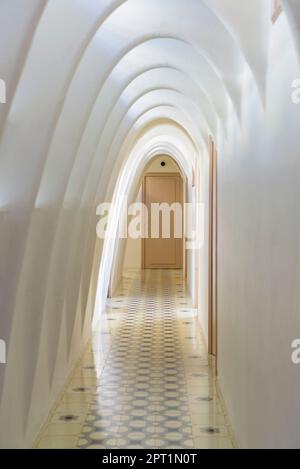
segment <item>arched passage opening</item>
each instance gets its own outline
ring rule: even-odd
[[[132,192],[132,199],[128,201],[132,210],[131,215],[138,213],[137,217],[131,220],[131,229],[129,229],[127,238],[118,244],[114,258],[111,281],[111,293],[115,289],[123,271],[130,269],[163,269],[172,268],[185,270],[184,236],[185,222],[185,207],[188,179],[185,173],[171,156],[162,153],[155,156],[146,164]],[[155,233],[157,227],[154,220],[156,213],[152,213],[159,208],[161,215],[161,219],[157,221],[161,231],[165,229],[165,233]],[[143,225],[140,233],[133,233],[136,226],[140,227],[140,221]],[[150,203],[151,196],[158,204]],[[140,217],[142,209],[144,217]],[[165,214],[165,222],[163,219]]]
[[[122,272],[126,244],[120,235],[120,227],[124,222],[124,214],[122,218],[122,212],[124,209],[124,200],[132,202],[137,195],[138,190],[141,185],[142,176],[151,164],[158,156],[163,155],[172,160],[185,180],[185,192],[187,201],[189,201],[192,192],[195,158],[195,153],[184,153],[184,150],[174,143],[176,140],[165,137],[164,141],[160,135],[146,143],[142,149],[137,144],[133,149],[126,163],[120,172],[116,186],[113,194],[112,201],[107,219],[107,226],[103,242],[103,246],[96,297],[94,317],[94,326],[96,326],[106,302],[109,286],[112,292],[116,287]],[[192,255],[189,263],[190,269],[194,268]]]

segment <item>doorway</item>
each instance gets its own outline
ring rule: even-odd
[[[143,203],[147,207],[148,237],[143,239],[142,246],[142,267],[145,269],[182,269],[183,265],[183,183],[180,173],[146,173],[143,180]],[[154,218],[153,204],[158,205],[167,204],[170,210],[164,213],[165,220],[163,221],[163,212],[159,213],[158,225],[159,225],[157,233],[153,235],[153,227],[157,222]],[[163,228],[168,225],[166,234]],[[178,232],[178,226],[180,226],[180,230]]]

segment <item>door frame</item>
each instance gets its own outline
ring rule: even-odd
[[[184,206],[184,197],[183,193],[184,187],[184,179],[181,172],[149,172],[144,174],[143,178],[142,187],[142,203],[146,206],[146,178],[149,177],[179,177],[181,182],[180,187],[180,196],[183,208],[182,219],[182,240],[180,249],[181,261],[181,269],[185,268],[183,264],[184,260],[184,254],[183,250],[185,249],[184,230],[184,219],[185,215]],[[144,237],[142,239],[142,247],[141,245],[142,253],[141,257],[142,265],[141,267],[143,271],[146,269],[145,262],[145,257],[146,241]]]
[[[199,311],[200,303],[199,295],[200,273],[200,246],[198,245],[195,251],[195,263],[194,270],[195,268],[194,276],[195,274],[194,289],[194,304],[195,308]],[[193,171],[193,180],[192,185],[195,189],[195,198],[196,208],[198,203],[200,203],[200,185],[199,168],[197,163]],[[195,217],[195,221],[197,238],[197,244],[198,242],[198,236],[202,228],[199,222],[199,213],[196,213]]]
[[[208,350],[209,354],[213,355],[215,359],[215,368],[217,373],[218,341],[218,284],[217,280],[218,276],[218,180],[217,176],[218,168],[218,156],[215,144],[212,138],[210,136],[209,143],[209,243],[208,250],[209,248],[208,282]]]
[[[188,256],[187,241],[188,243],[187,234],[187,214],[185,209],[184,208],[183,215],[183,224],[184,222],[183,231],[183,270],[185,280],[187,281],[189,264],[188,263]],[[183,197],[183,207],[186,207],[186,205],[189,201],[189,187],[188,180],[187,176],[183,176],[185,177],[182,177],[183,185],[183,193],[182,191]]]

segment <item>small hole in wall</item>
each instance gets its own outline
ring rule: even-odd
[[[163,160],[161,163],[162,168],[163,167],[167,166],[166,165],[166,164]]]

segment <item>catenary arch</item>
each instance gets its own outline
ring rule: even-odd
[[[132,203],[135,203],[137,195],[142,183],[142,179],[141,177],[153,159],[159,156],[162,157],[169,156],[175,161],[185,182],[188,193],[190,192],[192,186],[194,166],[195,162],[189,161],[183,161],[178,150],[174,144],[164,140],[163,136],[157,137],[157,144],[152,139],[150,148],[147,152],[146,162],[144,166],[137,171],[130,187],[128,187],[128,191],[126,194],[128,206]],[[112,259],[110,266],[109,284],[112,292],[117,288],[124,268],[124,259],[126,247],[126,239],[123,239],[117,236],[114,247]],[[119,222],[123,227],[126,219],[121,219]],[[145,152],[145,147],[148,149],[149,145],[147,144],[141,152]],[[105,248],[103,254],[105,260],[106,250]],[[94,324],[97,325],[97,320],[95,316]],[[105,297],[103,297],[103,308],[105,301]],[[97,317],[97,308],[95,308],[95,313]],[[177,161],[174,160],[174,154],[177,158]],[[103,275],[103,269],[100,270]],[[99,277],[99,281],[101,285],[101,281]]]
[[[72,230],[67,231],[71,237],[70,239],[65,238],[67,244],[62,249],[61,240],[59,236],[57,238],[58,245],[56,244],[54,251],[61,258],[61,254],[62,250],[66,256],[69,250],[69,244],[73,244],[70,240],[74,237],[82,242],[80,244],[86,247],[79,253],[69,252],[70,261],[66,263],[66,267],[61,266],[59,277],[53,275],[53,263],[54,259],[50,259],[50,264],[52,268],[49,275],[50,281],[54,282],[55,291],[52,284],[48,284],[48,293],[46,305],[49,306],[48,301],[53,308],[53,301],[55,301],[56,309],[54,314],[59,317],[61,309],[57,303],[57,299],[62,299],[62,295],[67,295],[65,300],[66,304],[64,315],[62,315],[62,320],[65,320],[68,324],[72,323],[73,313],[79,297],[73,294],[70,299],[68,284],[73,287],[77,284],[76,292],[80,289],[80,276],[84,265],[83,258],[83,254],[87,254],[86,249],[91,253],[90,245],[93,246],[94,229],[93,216],[90,228],[87,231],[85,222],[89,219],[84,218],[84,221],[80,216],[80,211],[71,211],[72,215],[76,215]],[[54,343],[58,343],[59,337],[59,328],[53,329],[48,323],[46,314],[45,320],[47,335],[44,340],[50,340]],[[26,366],[27,372],[27,376],[31,376],[32,371],[31,368],[34,368],[34,355],[31,361]],[[69,334],[66,337],[70,352],[72,329],[70,324]],[[66,228],[65,220],[62,218],[62,224],[58,233],[60,234],[63,228]],[[53,368],[55,363],[55,357],[49,357],[53,373]],[[26,317],[30,317],[31,313],[28,309]],[[46,306],[44,312],[49,312]],[[63,292],[64,287],[68,293]],[[42,327],[42,322],[40,319],[40,327]],[[90,271],[91,266],[86,269]],[[86,256],[91,260],[91,256]],[[40,341],[41,347],[43,342]],[[55,260],[59,260],[58,256]]]
[[[107,230],[107,236],[104,242],[99,275],[99,280],[95,305],[94,325],[96,325],[104,305],[112,268],[117,236],[118,224],[116,221],[121,219],[122,207],[122,200],[136,184],[140,178],[147,163],[155,156],[159,154],[166,154],[170,156],[177,162],[183,173],[190,177],[193,166],[188,154],[184,154],[177,146],[169,142],[163,142],[159,136],[158,141],[149,141],[142,151],[138,144],[137,148],[133,148],[131,153],[123,168],[121,169],[112,200],[113,207],[108,219]]]
[[[72,155],[76,154],[76,147],[72,146],[69,150],[66,147],[64,138],[64,145],[59,147],[61,139],[57,138],[58,144],[53,144],[51,155],[48,158],[46,169],[44,172],[44,180],[55,173],[58,181],[62,178],[62,183],[61,181],[59,190],[55,183],[51,198],[47,193],[37,198],[37,204],[47,203],[47,197],[51,200],[55,201],[55,195],[57,192],[59,195],[65,186],[67,175],[70,170],[63,167],[59,174],[56,173],[57,161],[60,161],[61,166],[65,160],[69,161],[72,157],[71,156],[66,158],[66,153]],[[74,127],[68,131],[68,125],[66,119],[64,121],[64,126],[60,132],[64,137],[78,133],[83,135],[81,144],[80,142],[78,150],[79,154],[78,158],[83,157],[87,160],[87,156],[91,150],[89,146],[96,133],[95,125],[98,127],[107,115],[104,110],[107,108],[107,103],[102,99],[101,101],[98,97],[95,107],[97,106],[98,108],[97,112],[93,112],[93,123],[90,118],[84,131],[81,129]],[[193,57],[195,60],[191,60],[192,57],[187,56],[188,46],[180,41],[176,41],[176,46],[185,46],[184,57],[187,57],[188,61],[183,63],[183,68],[192,63],[195,64],[199,63],[199,57]],[[216,91],[216,95],[218,96],[217,90],[220,85],[218,82],[217,76],[210,72],[204,82],[213,84]],[[103,95],[109,94],[114,103],[116,98],[109,92],[108,81],[103,88]],[[201,67],[197,69],[198,74],[202,73],[201,77],[206,76],[205,70]],[[220,87],[219,97],[218,101],[220,104],[222,91]],[[42,180],[42,187],[41,192],[46,192],[48,189],[45,189]],[[170,46],[167,51],[168,56],[170,56]],[[72,159],[73,167],[76,167],[76,163]],[[75,109],[69,114],[73,117]],[[69,101],[72,102],[77,102],[76,98]],[[68,177],[72,179],[72,174]],[[67,124],[67,132],[65,127]],[[145,55],[143,53],[141,57]]]
[[[143,42],[147,42],[150,40],[148,39],[144,41],[142,41],[142,40],[137,43],[139,44]],[[76,100],[72,100],[75,101],[76,103]],[[160,37],[160,39],[161,39],[161,38]],[[174,38],[173,37],[173,39],[174,39]]]
[[[31,276],[27,274],[33,271],[37,268],[36,263],[31,259],[35,259],[32,255],[32,247],[37,245],[34,241],[30,236],[31,232],[34,232],[33,228],[36,228],[36,221],[40,221],[33,217],[31,221],[29,235],[29,241],[25,250],[24,260],[23,265],[23,279],[31,278]],[[45,242],[44,244],[42,256],[50,258],[51,254],[51,238],[49,241],[49,249],[45,249]],[[45,298],[44,296],[46,291],[46,283],[44,283],[44,289],[40,288],[40,298],[35,300],[43,303]],[[24,298],[22,288],[17,299],[17,308],[22,306]],[[36,328],[42,328],[42,314],[36,322]],[[28,368],[34,366],[34,357],[31,358],[33,359],[29,361],[26,366]],[[28,306],[27,318],[34,312],[29,305]],[[21,281],[21,286],[24,289],[29,287],[26,281],[23,285]],[[32,375],[29,369],[27,375],[29,380]],[[72,312],[74,304],[72,303],[70,309]],[[47,276],[48,274],[45,266],[45,275]],[[46,261],[43,265],[47,266],[48,264]],[[41,279],[44,279],[44,276],[40,276]],[[76,271],[74,267],[73,271]],[[36,336],[39,337],[39,335]]]
[[[190,115],[190,119],[195,123],[194,127],[197,133],[201,135],[204,140],[209,131],[205,121],[202,120],[202,116],[195,107],[194,103],[187,99],[187,97],[177,92],[169,90],[157,90],[146,94],[135,103],[119,122],[117,120],[115,130],[113,133],[113,141],[117,140],[123,129],[126,128],[131,121],[135,121],[147,111],[152,109],[152,107],[173,105],[179,109],[182,109]],[[110,127],[108,134],[104,133],[103,132],[101,140],[99,143],[97,152],[100,154],[109,154],[110,140],[109,136],[110,132]],[[96,178],[99,171],[99,167],[95,171],[95,166],[90,169],[91,177]],[[105,162],[96,157],[94,160],[96,165],[100,165],[101,169],[103,164]],[[110,163],[111,159],[109,158],[106,162]],[[87,187],[91,188],[90,182]]]
[[[113,160],[114,165],[110,180],[108,187],[108,193],[106,190],[106,197],[110,201],[117,179],[119,169],[134,146],[143,139],[147,141],[149,131],[156,133],[156,129],[160,130],[160,126],[165,126],[164,134],[168,133],[168,129],[173,128],[180,131],[183,137],[191,142],[191,150],[192,154],[199,154],[205,146],[203,141],[195,135],[193,123],[185,113],[173,106],[158,106],[147,110],[125,129],[120,138],[120,142],[117,142],[116,148],[112,147],[108,157]],[[98,192],[97,190],[95,201],[103,199],[99,189],[102,185],[101,178],[98,183]]]
[[[108,159],[109,163],[105,165],[101,165],[101,178],[98,187],[101,188],[104,181],[106,180],[110,173],[110,162],[114,161],[117,156],[121,160],[126,151],[124,148],[132,143],[136,136],[137,130],[148,126],[149,118],[153,121],[153,117],[166,119],[170,118],[170,111],[180,115],[179,121],[182,122],[183,117],[188,124],[184,124],[189,129],[189,133],[193,135],[192,139],[200,142],[205,146],[205,142],[203,138],[200,134],[193,120],[183,111],[177,108],[175,104],[169,103],[165,105],[162,103],[155,105],[152,104],[140,113],[136,115],[132,122],[124,121],[120,127],[111,145],[108,155],[109,155]],[[88,191],[85,196],[85,200],[89,200],[92,194],[91,185],[87,184]],[[98,190],[95,195],[100,199],[104,196],[103,192]],[[99,174],[99,169],[94,172],[91,168],[91,177],[96,178],[96,174]],[[99,160],[97,158],[94,163],[99,164]],[[120,152],[120,147],[123,150]]]
[[[222,22],[227,25],[227,29],[233,34],[238,25],[234,23],[235,18],[232,14],[227,16],[224,20],[224,7],[222,10],[222,2],[218,1],[210,1],[208,0],[204,2],[207,7],[214,11],[218,19]],[[261,8],[262,3],[267,4],[267,2],[262,2],[259,0],[259,4],[257,4],[257,0],[253,0],[255,1],[250,3],[256,3],[255,7],[251,9],[248,7],[246,12],[244,5],[240,7],[238,12],[240,17],[246,17],[251,26],[256,18],[255,17],[255,13],[257,15]],[[110,15],[122,2],[106,2],[105,5],[101,5],[103,10],[102,12],[103,16],[101,18],[90,33],[90,38],[97,29],[101,24],[101,21]],[[285,5],[293,7],[293,13],[297,13],[299,10],[297,7],[296,2],[292,0],[284,0]],[[63,3],[65,3],[60,1],[61,5],[55,5],[56,15],[59,16],[63,13]],[[236,2],[226,2],[227,11],[230,4],[234,4],[234,9],[237,10]],[[84,4],[80,5],[80,2],[76,2],[79,4],[73,6],[80,8]],[[47,2],[41,2],[44,8]],[[241,33],[236,39],[241,39]],[[61,10],[59,10],[58,6],[62,6]],[[82,8],[81,14],[85,13]],[[246,36],[246,30],[243,35]],[[257,49],[261,51],[261,47]],[[38,5],[38,2],[35,3]],[[85,41],[88,43],[88,40]],[[51,2],[52,4],[55,2]],[[86,4],[85,7],[86,10]]]
[[[45,179],[48,174],[52,175],[56,168],[55,158],[61,161],[63,157],[66,153],[65,142],[63,148],[59,148],[57,145],[53,144],[53,150],[51,154],[51,158],[48,156],[48,161],[50,169],[49,172],[45,171]],[[69,132],[66,132],[65,125],[68,123],[64,119],[64,126],[62,126],[62,130],[64,127],[64,137],[69,135],[73,135],[76,130],[80,136],[82,132],[82,129],[72,127]],[[98,109],[102,111],[102,115],[106,116],[105,112],[103,112],[103,107],[105,110],[106,103],[98,98]],[[213,82],[215,85],[215,89],[219,89],[216,83],[217,77],[213,81],[212,73],[209,73],[208,78],[205,82]],[[101,113],[98,111],[94,116],[94,121],[100,119],[101,123]],[[70,147],[70,155],[76,154],[76,148],[72,147],[72,153]],[[103,90],[103,95],[107,95],[107,86],[104,85]],[[77,102],[76,96],[71,96],[73,97],[69,101],[73,103]],[[75,109],[73,109],[72,112],[70,110],[70,115],[73,117]],[[197,59],[189,62],[192,63],[197,63]],[[86,147],[84,153],[86,158],[87,154]],[[51,170],[51,163],[54,169]],[[202,70],[203,73],[203,69],[202,67],[199,71]],[[64,170],[60,173],[64,174]],[[37,203],[40,203],[39,198]],[[59,174],[57,178],[61,177]],[[176,41],[176,44],[180,41]],[[80,143],[80,149],[82,146]],[[52,159],[54,161],[52,164]],[[90,120],[87,122],[90,123]],[[87,129],[84,130],[87,132]],[[44,199],[47,201],[47,198]],[[193,58],[196,59],[196,57]]]
[[[228,50],[227,60],[225,62],[222,54],[216,53],[216,48],[211,45],[210,38],[202,34],[201,39],[201,47],[205,52],[210,51],[210,55],[215,59],[211,61],[219,62],[219,70],[223,70],[221,65],[227,69],[226,75],[237,70],[237,64],[240,64],[241,58],[233,40],[230,35],[223,26],[217,19],[215,15],[211,13],[209,9],[202,4],[197,6],[204,17],[208,16],[212,23],[215,23],[220,33],[220,42],[223,48]],[[109,63],[102,60],[103,76],[111,67],[111,63],[115,63],[125,52],[129,50],[134,46],[154,35],[150,31],[148,34],[144,33],[144,28],[140,31],[136,24],[137,30],[137,38],[131,41],[124,47],[124,37],[122,37],[122,44],[120,44],[118,38],[111,36],[110,47],[115,49],[114,60],[111,60],[112,55],[110,53],[110,59]],[[110,23],[120,19],[120,13],[123,20],[123,10],[121,5],[102,23],[102,26],[95,35],[94,39],[99,42],[105,38],[105,40],[110,39],[106,36],[110,33]],[[158,2],[148,2],[145,0],[148,11],[145,11],[149,19],[148,13],[154,14],[156,10],[153,11],[154,3],[157,8]],[[171,30],[164,36],[169,37],[180,37],[180,34],[176,35],[173,31],[173,24],[166,25],[165,28]],[[229,87],[231,92],[235,89],[234,80],[230,80],[226,77],[225,81]],[[174,3],[168,1],[168,9],[174,8]],[[6,181],[6,190],[9,190],[9,181]],[[126,5],[134,3],[129,0]],[[231,48],[235,51],[230,55]],[[84,63],[84,58],[82,58],[81,63]],[[183,37],[186,35],[182,30]],[[151,20],[148,25],[150,29]],[[194,41],[196,44],[195,38],[191,37]],[[130,33],[132,36],[132,31],[130,28]],[[205,48],[202,44],[204,40]],[[132,10],[131,15],[135,14]],[[127,8],[125,12],[129,12]],[[9,172],[9,164],[8,166],[8,174]],[[24,202],[24,197],[21,198]],[[38,174],[38,167],[36,171]],[[192,15],[190,19],[192,20]]]
[[[170,98],[162,103],[158,98],[155,103],[152,101],[144,103],[143,109],[134,109],[135,113],[129,118],[127,114],[122,121],[117,127],[116,132],[111,136],[103,134],[102,138],[91,164],[88,169],[88,173],[85,178],[85,188],[83,191],[83,198],[86,204],[93,196],[98,176],[102,171],[102,180],[106,180],[111,168],[110,165],[119,149],[118,146],[121,145],[123,140],[127,133],[128,129],[132,125],[131,123],[139,120],[147,112],[154,108],[158,108],[164,104],[167,106],[170,105],[179,109],[176,100]],[[195,114],[192,113],[190,119],[190,126],[195,134],[200,133],[195,118]],[[76,192],[74,195],[71,191],[66,196],[65,201],[67,206],[74,203],[73,197],[76,196]],[[102,153],[108,155],[106,159],[104,160],[99,157]],[[186,109],[181,112],[187,113],[190,110]]]
[[[22,197],[22,202],[24,202],[24,197]],[[36,168],[36,165],[33,166]],[[9,172],[9,171],[8,170],[8,172]]]
[[[118,91],[116,100],[115,91],[110,85],[110,81],[108,78],[104,84],[99,90],[99,94],[92,111],[88,110],[91,115],[86,124],[85,123],[77,124],[73,118],[76,108],[77,99],[75,95],[71,93],[67,102],[70,106],[68,113],[66,107],[65,112],[68,114],[61,121],[57,130],[58,134],[51,147],[44,172],[39,195],[37,199],[37,204],[47,203],[48,198],[55,201],[55,193],[61,194],[64,189],[70,170],[70,165],[77,165],[74,161],[74,157],[79,151],[79,157],[82,149],[85,159],[91,150],[91,145],[95,145],[92,141],[97,133],[97,129],[101,129],[111,109],[111,104],[107,97],[108,95],[114,105],[123,93]],[[204,60],[201,66],[201,57],[187,44],[182,41],[171,39],[160,39],[151,39],[150,43],[154,43],[158,42],[160,52],[164,50],[167,44],[166,53],[162,54],[161,64],[165,63],[169,60],[175,68],[182,62],[181,68],[190,70],[190,75],[194,75],[196,71],[199,76],[198,82],[201,82],[203,87],[208,87],[212,85],[219,102],[215,102],[215,106],[220,109],[220,103],[224,101],[225,91],[220,80],[214,71],[208,65]],[[46,192],[52,189],[44,187],[49,176],[57,173],[56,169],[58,161],[64,162],[66,159],[66,170],[63,165],[61,172],[57,176],[58,181],[62,180],[58,189],[50,195]],[[146,41],[133,50],[123,58],[119,65],[125,65],[121,68],[125,70],[130,70],[130,76],[126,83],[128,85],[134,76],[125,58],[132,60],[131,54],[140,50],[140,54],[138,54],[138,64],[145,56],[145,52],[144,48],[149,42]],[[183,49],[180,55],[187,60],[180,60],[177,55],[173,60],[169,59],[174,55],[174,47],[180,47]],[[69,135],[73,138],[73,134],[82,136],[80,143],[70,137],[70,148],[66,147],[66,139]],[[206,89],[206,95],[212,96],[212,89]],[[120,72],[118,65],[113,71]],[[190,67],[190,64],[198,64],[195,66]],[[225,103],[221,106],[224,110]],[[223,112],[221,117],[225,117]],[[45,191],[45,195],[40,194]],[[62,142],[62,134],[64,138]]]
[[[138,144],[142,145],[143,143],[142,139],[143,133],[146,133],[145,140],[145,145],[150,137],[147,133],[150,127],[151,132],[151,125],[154,126],[152,130],[156,131],[155,127],[159,124],[159,116],[152,116],[153,121],[140,122],[139,134],[137,136],[137,129],[132,128],[129,132],[127,136],[127,141],[124,141],[122,147],[119,152],[119,164],[122,164],[122,160],[121,155],[127,154],[130,150],[134,144],[134,142],[141,142]],[[112,199],[112,195],[115,187],[119,172],[119,166],[116,162],[115,166],[115,170],[112,175],[106,197],[103,199],[108,201]],[[184,135],[189,139],[190,139],[189,135],[185,128],[181,127],[176,121],[176,116],[174,121],[170,121],[170,118],[161,119],[161,124],[166,123],[172,123],[172,125],[183,132],[183,136],[181,133],[181,140]],[[189,154],[195,156],[198,152],[194,143],[190,140]],[[158,109],[160,116],[162,115],[161,111]],[[177,117],[178,121],[182,120],[182,117],[178,119],[178,115]],[[130,142],[128,145],[128,141]]]
[[[146,120],[142,126],[142,130],[139,131],[143,131],[143,129],[145,129],[147,130],[149,126],[149,124]],[[113,175],[113,181],[110,185],[111,191],[115,185],[115,175]],[[126,152],[125,148],[126,146],[126,142],[125,142],[120,152],[120,155],[125,152]],[[136,136],[135,140],[140,141],[141,137],[140,134],[138,137]],[[107,195],[105,199],[106,200],[110,200],[111,195]],[[194,150],[195,148],[194,154],[198,153],[197,151],[196,153],[196,148],[194,144],[193,143]],[[193,154],[193,152],[191,148],[189,151],[190,154]],[[155,122],[156,122],[154,119],[153,125],[155,126]],[[117,163],[116,166],[117,167],[118,167]],[[116,175],[118,172],[117,170]],[[186,130],[183,131],[186,132]],[[136,130],[135,131],[136,133]]]
[[[95,201],[94,205],[96,208],[97,203],[97,200],[110,200],[111,195],[110,194],[108,190],[108,194],[104,197],[105,196],[98,196],[98,197]],[[149,129],[149,122],[145,123],[145,121],[143,127],[142,125],[142,130],[139,132],[146,131]],[[126,150],[125,148],[125,144],[124,144],[121,149],[119,155],[120,153],[120,156],[125,154]],[[112,180],[116,175],[118,171],[117,169],[113,174]],[[115,182],[115,181],[110,184],[110,187],[113,189]],[[131,146],[132,144],[132,137],[130,134],[128,140],[131,140]],[[134,128],[132,134],[136,134],[136,128],[134,131]],[[138,140],[137,135],[135,135],[136,139],[134,140]],[[103,186],[100,182],[99,187]],[[169,122],[168,118],[167,120],[166,118],[166,122]],[[117,168],[118,166],[116,163],[115,167]],[[125,142],[127,145],[128,147],[128,142]],[[192,149],[191,148],[190,153],[192,153]],[[185,129],[183,133],[186,133]],[[139,137],[140,138],[142,134],[140,134]],[[169,111],[168,113],[167,117],[168,115],[169,117]],[[88,245],[91,243],[87,243]],[[94,223],[94,221],[91,222]]]

